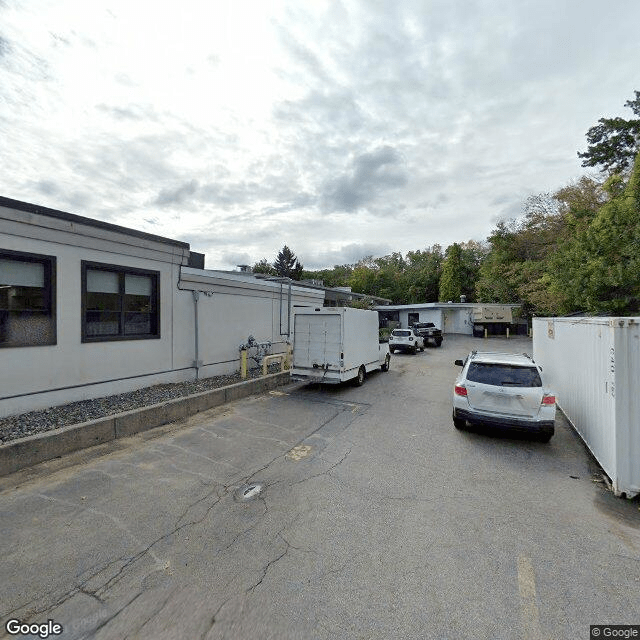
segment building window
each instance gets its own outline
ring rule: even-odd
[[[0,347],[14,347],[51,345],[56,343],[55,308],[55,276],[56,258],[52,256],[45,256],[4,250],[0,250]]]
[[[155,338],[160,338],[159,307],[159,272],[87,262],[82,261],[82,286],[83,342]]]

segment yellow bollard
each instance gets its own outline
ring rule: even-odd
[[[287,344],[286,351],[286,357],[283,362],[283,370],[288,370],[291,368],[292,356],[292,346],[291,344]]]
[[[507,325],[506,332],[506,338],[509,339],[509,328]]]
[[[240,367],[241,379],[244,379],[243,380],[247,378],[247,351],[246,349],[242,349],[240,350],[241,356],[241,369]]]
[[[486,327],[485,326],[484,333],[484,338],[487,339],[488,335],[488,331]]]

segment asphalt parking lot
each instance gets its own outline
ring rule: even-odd
[[[394,354],[389,372],[371,374],[362,388],[294,385],[219,407],[172,425],[89,450],[0,479],[0,614],[2,630],[9,619],[38,623],[51,619],[63,626],[62,638],[468,638],[587,639],[593,624],[640,624],[640,502],[616,499],[602,485],[597,466],[560,414],[551,443],[502,437],[482,430],[457,432],[451,421],[451,387],[459,369],[452,363],[473,348],[531,353],[531,340],[448,338],[441,347],[413,355]]]

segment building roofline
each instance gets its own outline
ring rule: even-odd
[[[433,303],[425,303],[402,305],[392,305],[384,306],[384,310],[390,311],[395,310],[422,309],[434,309],[457,308],[491,307],[506,307],[506,306],[514,308],[523,306],[519,303],[488,303],[472,302],[458,303],[437,302]]]
[[[323,285],[313,284],[308,282],[291,280],[295,286],[326,291],[338,294],[344,294],[344,296],[352,296],[359,299],[369,298],[375,301],[378,301],[390,303],[392,300],[381,297],[364,294],[333,287],[328,287]],[[289,279],[277,276],[250,272],[232,272],[235,273],[243,273],[249,276],[253,275],[255,278],[275,281],[280,282],[288,282]],[[379,306],[387,306],[383,304]]]
[[[190,249],[189,243],[183,242],[137,230],[66,212],[34,204],[16,200],[2,196],[0,196],[0,207],[4,207],[44,216],[114,232],[165,244],[169,244],[183,248]]]

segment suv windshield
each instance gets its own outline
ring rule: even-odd
[[[412,335],[412,332],[408,330],[394,330],[393,333],[394,336],[406,337]]]
[[[467,375],[468,381],[497,386],[530,387],[542,387],[542,382],[537,369],[534,367],[518,366],[506,364],[486,363],[470,363]]]

